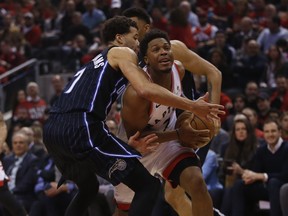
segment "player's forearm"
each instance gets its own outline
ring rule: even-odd
[[[209,70],[212,72],[210,73],[208,73],[207,76],[207,87],[209,94],[209,102],[216,103],[220,104],[220,98],[222,81],[222,77],[221,72],[217,69],[213,67],[212,66]]]
[[[190,100],[189,99],[177,96],[166,89],[158,85],[150,82],[140,94],[141,97],[143,97],[148,100],[160,104],[177,108],[184,110],[186,110],[193,111],[194,105],[195,102]]]
[[[162,142],[166,142],[174,140],[178,140],[179,138],[177,133],[174,129],[173,131],[157,132],[156,133],[157,137],[158,136],[157,142],[162,143]]]

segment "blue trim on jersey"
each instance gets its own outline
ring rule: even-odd
[[[98,147],[94,146],[90,135],[89,126],[87,120],[87,113],[83,113],[84,115],[84,119],[88,136],[90,146],[98,151],[103,154],[108,156],[121,157],[128,158],[132,157],[136,157],[140,158],[142,157],[136,154],[131,154],[128,150],[127,152],[126,148],[121,145],[114,137],[110,135],[108,130],[105,128],[104,123],[103,121],[102,123],[104,131],[107,133],[108,137],[109,136],[117,143],[119,147],[123,149],[128,155],[118,154],[112,154],[101,151]]]
[[[92,99],[91,104],[92,102],[91,107],[89,111],[92,112],[94,107],[94,103],[97,95],[98,94],[99,86],[100,88],[102,78],[106,68],[108,64],[108,62],[106,59],[105,65],[103,67],[101,72],[100,73],[100,74],[96,88],[95,95],[94,93],[93,100]]]

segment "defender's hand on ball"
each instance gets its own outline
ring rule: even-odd
[[[208,144],[212,138],[215,134],[215,129],[213,121],[211,120],[206,119],[206,121],[203,120],[194,114],[188,111],[184,111],[178,118],[176,123],[175,128],[178,129],[180,142],[182,146],[190,147],[194,149],[202,147]]]
[[[158,136],[154,133],[147,135],[143,137],[140,137],[140,133],[138,130],[134,135],[129,138],[128,143],[128,144],[139,152],[143,155],[144,155],[153,151],[155,151],[158,146],[159,146],[159,142],[155,142],[158,138]]]
[[[218,117],[219,119],[218,115],[224,115],[225,113],[225,111],[223,111],[224,107],[224,106],[217,104],[208,103],[207,101],[209,101],[209,94],[208,92],[203,96],[194,101],[194,103],[193,110],[191,110],[194,114],[205,121],[210,119],[212,122],[215,118],[216,121]]]

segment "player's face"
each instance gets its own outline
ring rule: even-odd
[[[123,46],[128,47],[132,49],[137,53],[139,52],[139,47],[138,34],[138,30],[136,28],[132,27],[130,27],[130,32],[126,34],[121,35],[123,36],[122,40],[123,44]]]
[[[159,71],[166,72],[170,72],[172,67],[173,61],[174,61],[171,49],[171,45],[163,38],[156,38],[148,43],[148,47],[146,56],[145,57],[146,64],[154,70]]]
[[[146,22],[142,20],[137,18],[138,17],[133,17],[129,18],[136,22],[138,29],[139,37],[139,41],[143,41],[142,40],[144,36],[150,29],[150,25],[146,23]]]

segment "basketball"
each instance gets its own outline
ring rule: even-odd
[[[183,124],[188,118],[190,122],[190,124],[194,129],[199,130],[209,129],[210,131],[209,136],[210,140],[207,142],[202,144],[201,147],[207,145],[213,137],[215,133],[215,131],[213,123],[208,120],[204,120],[192,113],[187,111],[181,113],[177,119],[175,126],[175,128],[180,128],[181,124]],[[183,141],[180,143],[184,146],[190,147],[189,146],[191,145],[187,142]],[[193,139],[193,137],[190,138]],[[181,135],[180,138],[181,140]]]

